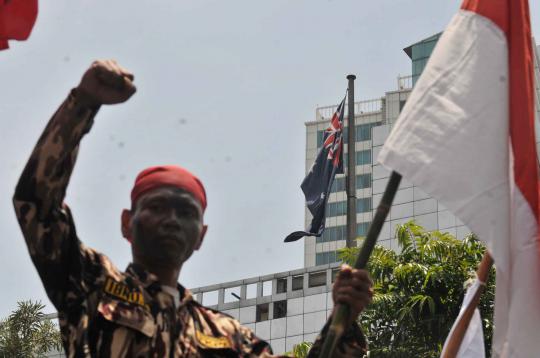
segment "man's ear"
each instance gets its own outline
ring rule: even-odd
[[[122,236],[128,240],[130,242],[132,242],[131,233],[131,213],[129,210],[125,209],[122,211],[121,218],[121,228]]]
[[[197,250],[199,250],[201,246],[208,228],[208,226],[207,225],[203,225],[199,240],[194,249]]]

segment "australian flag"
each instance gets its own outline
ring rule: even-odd
[[[287,236],[284,241],[287,242],[295,241],[305,236],[321,236],[325,228],[326,206],[327,200],[330,193],[334,178],[336,173],[343,173],[343,121],[345,97],[333,115],[329,127],[325,130],[323,138],[323,145],[319,151],[316,159],[309,172],[301,184],[302,191],[304,192],[307,206],[313,216],[311,224],[307,231],[296,231]]]

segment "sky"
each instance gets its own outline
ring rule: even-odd
[[[346,74],[356,74],[356,100],[378,98],[397,87],[397,76],[411,74],[410,60],[401,49],[444,29],[461,3],[455,0],[381,0],[369,2],[352,0],[190,1],[168,0],[152,1],[56,0],[40,2],[38,19],[28,42],[12,42],[9,50],[0,52],[0,198],[0,318],[16,308],[16,301],[31,299],[45,302],[47,312],[54,312],[28,254],[11,205],[14,187],[34,145],[47,122],[93,60],[113,58],[134,73],[138,92],[125,104],[102,107],[89,134],[83,140],[66,199],[73,212],[79,236],[84,243],[106,254],[122,270],[131,259],[130,245],[120,235],[120,211],[129,206],[129,194],[136,174],[145,167],[158,164],[179,164],[200,176],[208,193],[208,208],[204,219],[210,228],[202,247],[181,270],[180,282],[188,287],[197,287],[303,267],[303,241],[284,245],[283,237],[304,227],[304,199],[299,186],[305,174],[305,122],[314,120],[316,107],[335,104],[343,97],[347,85]],[[531,0],[532,30],[540,38],[540,0]]]

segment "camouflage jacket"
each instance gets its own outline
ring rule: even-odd
[[[78,238],[69,208],[63,201],[82,137],[90,130],[98,108],[86,108],[77,101],[76,94],[73,90],[45,128],[18,182],[13,200],[17,216],[31,256],[50,299],[58,311],[60,328],[67,357],[273,357],[269,344],[255,336],[253,332],[231,317],[203,306],[194,300],[188,290],[178,285],[181,296],[181,303],[175,308],[172,296],[164,292],[156,276],[133,264],[124,272],[118,271],[107,257],[85,246]],[[359,357],[365,352],[365,342],[358,326],[353,326],[341,340],[337,356]],[[319,337],[310,356],[316,356],[321,342]]]

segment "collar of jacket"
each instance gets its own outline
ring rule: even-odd
[[[149,272],[140,265],[134,263],[130,263],[126,270],[126,274],[131,277],[137,281],[136,283],[141,285],[145,290],[152,294],[159,291],[163,291],[162,286],[157,276],[153,273]],[[191,292],[181,284],[177,283],[177,287],[180,293],[180,306],[182,306],[189,302],[194,300]]]

